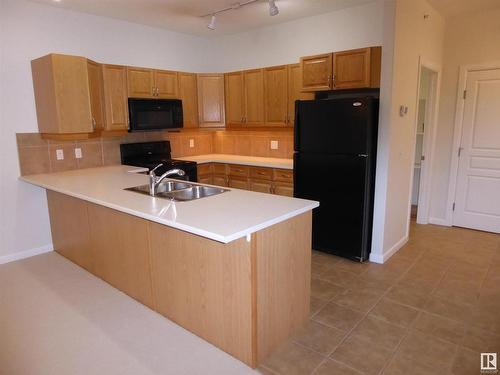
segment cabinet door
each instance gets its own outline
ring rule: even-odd
[[[220,74],[197,74],[198,98],[198,107],[199,127],[225,127],[224,95],[224,75]]]
[[[333,84],[333,89],[344,89],[359,88],[380,87],[381,47],[372,47],[368,48],[360,49],[338,52],[333,55],[333,65],[334,69]]]
[[[261,126],[265,124],[264,107],[264,75],[262,69],[256,69],[243,72],[244,102],[244,122],[245,126]]]
[[[287,65],[272,67],[264,69],[265,119],[266,126],[286,126],[288,117],[288,99],[288,78]]]
[[[302,92],[302,69],[300,64],[292,64],[288,66],[288,103],[287,110],[288,114],[287,119],[287,125],[294,127],[295,111],[295,104],[296,100],[310,100],[314,99],[314,94],[307,92]]]
[[[203,184],[212,184],[212,177],[209,175],[198,176],[198,181],[196,182]]]
[[[105,115],[106,121],[105,130],[111,131],[118,130],[128,130],[128,113],[127,90],[127,75],[125,66],[109,65],[102,65],[104,89],[105,107]]]
[[[363,49],[359,49],[334,53],[333,58],[334,73],[333,80],[333,88],[337,89],[358,88],[370,87],[370,48],[365,48]]]
[[[178,98],[178,76],[177,72],[160,70],[155,70],[154,73],[155,77],[156,97],[161,98]]]
[[[226,110],[226,121],[228,126],[242,126],[244,118],[243,79],[243,72],[234,72],[225,74],[225,88]]]
[[[152,69],[129,67],[127,69],[128,95],[128,97],[135,98],[152,98],[155,94],[154,72]]]
[[[293,186],[292,184],[282,183],[274,183],[274,188],[273,193],[277,195],[279,195],[293,197]]]
[[[182,101],[183,109],[183,113],[184,127],[187,128],[198,127],[198,110],[197,89],[197,85],[196,74],[188,73],[179,73],[178,77],[179,81],[179,96]]]
[[[224,175],[213,175],[212,178],[212,183],[213,185],[227,187],[228,185],[227,177]]]
[[[302,91],[317,91],[330,90],[332,87],[331,83],[332,81],[332,55],[330,52],[329,54],[325,54],[306,57],[301,57],[302,77]]]
[[[249,190],[257,192],[267,193],[271,194],[273,190],[273,184],[271,181],[251,179],[249,183]]]
[[[104,129],[105,120],[104,115],[104,101],[103,82],[101,65],[89,60],[87,64],[89,85],[92,120],[94,130],[100,130]]]
[[[248,178],[242,178],[230,176],[229,179],[229,187],[234,188],[246,190],[250,189],[249,188]]]

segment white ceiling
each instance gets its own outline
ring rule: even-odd
[[[57,2],[53,0],[31,0],[39,3],[43,3],[66,9],[114,18],[185,33],[198,35],[211,36],[236,33],[297,19],[372,2],[373,0],[275,0],[280,12],[278,16],[269,17],[268,1],[264,0],[259,1],[236,10],[225,12],[217,17],[217,30],[209,31],[206,27],[211,17],[201,18],[200,16],[228,7],[238,2],[238,0],[61,0]]]
[[[500,8],[500,0],[428,0],[431,5],[445,17],[453,17],[461,14],[482,11],[490,10],[496,8]]]

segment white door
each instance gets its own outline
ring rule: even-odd
[[[453,217],[453,225],[475,229],[500,233],[500,69],[469,72],[467,78],[465,103],[464,108],[462,134],[454,212]]]

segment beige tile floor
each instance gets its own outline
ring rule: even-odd
[[[262,373],[280,375],[327,375],[344,374],[427,375],[467,375],[480,374],[480,352],[498,352],[500,357],[500,235],[462,229],[411,224],[411,241],[384,265],[356,263],[318,252],[313,252],[311,303],[311,318],[302,331],[274,354],[261,367]]]
[[[280,375],[309,374],[319,375],[402,374],[406,375],[445,374],[479,374],[479,352],[500,352],[500,236],[476,231],[412,224],[410,242],[385,264],[359,264],[317,252],[313,252],[311,318],[301,333],[277,350],[259,369],[260,374]],[[53,252],[0,266],[0,375],[107,375],[200,374],[235,375],[256,373],[235,359],[138,303]]]

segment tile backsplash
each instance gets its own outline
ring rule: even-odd
[[[284,158],[291,158],[293,153],[293,134],[291,130],[287,131],[219,131],[195,130],[176,132],[163,132],[131,133],[118,137],[110,137],[94,138],[82,141],[58,141],[42,139],[39,133],[16,133],[21,175],[54,172],[85,168],[120,164],[120,143],[127,143],[161,140],[170,140],[172,149],[172,157],[199,155],[213,153],[219,153]],[[64,154],[64,160],[56,160],[56,150],[62,150]],[[77,148],[81,148],[82,158],[76,159],[75,154]],[[271,141],[278,141],[278,150],[271,149]]]

